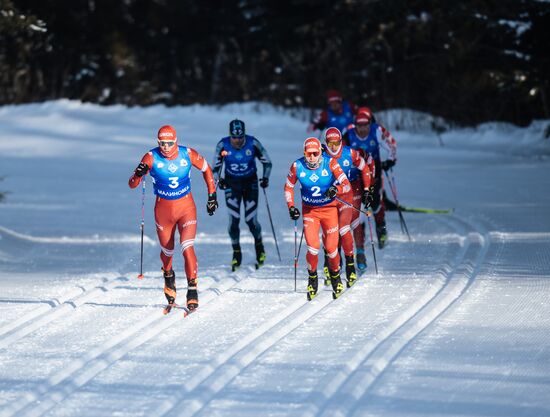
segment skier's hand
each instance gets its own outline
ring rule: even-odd
[[[364,190],[362,197],[362,202],[366,208],[370,207],[374,200],[374,187],[371,186],[370,188]]]
[[[395,161],[390,159],[386,160],[381,163],[381,169],[385,171],[389,170],[391,168],[395,165]]]
[[[329,189],[325,192],[325,196],[331,199],[333,199],[336,197],[338,190],[336,186],[333,185],[329,187]]]
[[[206,207],[208,213],[211,217],[215,212],[215,211],[218,207],[217,197],[216,192],[215,192],[208,195],[208,199]]]
[[[295,206],[291,206],[289,209],[289,214],[292,220],[297,220],[300,216],[300,212]]]
[[[148,173],[149,167],[148,165],[142,162],[140,162],[134,172],[137,177],[141,177]]]
[[[267,188],[269,184],[269,179],[266,177],[264,177],[259,180],[259,185],[263,188]]]
[[[226,190],[228,188],[228,184],[226,180],[222,177],[220,177],[218,183],[218,187],[222,190]]]

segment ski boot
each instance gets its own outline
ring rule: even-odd
[[[197,282],[196,278],[188,281],[187,300],[187,307],[190,313],[198,308],[198,299]]]
[[[168,314],[175,304],[176,293],[175,276],[175,272],[171,269],[167,271],[163,269],[163,274],[165,282],[164,289],[164,294],[167,300],[168,304],[164,310],[164,314]]]
[[[257,259],[256,265],[256,269],[259,269],[264,264],[266,257],[265,249],[264,248],[263,244],[260,240],[259,242],[255,244],[256,256],[256,261]]]
[[[333,299],[335,299],[339,298],[342,293],[344,289],[344,287],[341,281],[340,274],[340,270],[334,272],[330,270],[331,282],[331,283],[333,291],[332,293]]]
[[[308,277],[307,297],[308,301],[310,301],[317,295],[318,287],[318,278],[317,271],[309,271],[308,269],[309,279]]]
[[[360,248],[362,249],[357,249],[356,253],[357,269],[358,269],[360,274],[362,274],[367,268],[367,263],[364,249]]]
[[[385,246],[387,242],[387,233],[386,226],[385,222],[381,222],[381,223],[376,225],[376,232],[378,240],[379,248],[379,249],[383,249]]]
[[[234,245],[233,248],[233,256],[231,265],[232,271],[233,272],[234,272],[240,267],[242,260],[242,255],[241,250],[239,245]]]
[[[356,282],[357,278],[357,276],[355,268],[355,264],[353,255],[345,257],[346,261],[346,270],[347,288],[350,288]]]
[[[329,259],[328,255],[325,250],[324,257],[324,265],[323,270],[325,278],[324,279],[324,284],[325,286],[329,286],[331,283],[330,278],[329,263]]]

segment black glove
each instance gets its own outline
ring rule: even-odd
[[[206,208],[209,215],[212,216],[217,208],[218,206],[217,197],[216,192],[213,193],[208,195],[208,199]]]
[[[333,185],[329,187],[329,189],[325,192],[325,196],[331,199],[333,199],[336,197],[338,190],[336,186]]]
[[[389,170],[391,168],[395,165],[395,161],[390,159],[386,160],[381,163],[381,169],[385,171]]]
[[[289,214],[292,220],[297,220],[300,216],[300,212],[295,206],[291,206],[289,209]]]
[[[142,162],[140,162],[134,172],[137,177],[141,177],[148,173],[149,167],[148,165]]]
[[[259,180],[259,185],[263,188],[267,188],[269,184],[269,179],[266,177],[264,177]]]
[[[370,207],[374,200],[374,188],[372,185],[369,189],[365,189],[362,196],[362,202],[365,207]]]
[[[224,190],[228,188],[229,186],[226,180],[222,177],[220,177],[218,181],[218,187],[222,190]]]

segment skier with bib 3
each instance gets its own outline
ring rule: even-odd
[[[145,154],[129,180],[129,188],[136,188],[148,172],[151,176],[156,197],[154,211],[157,234],[161,248],[160,256],[165,283],[164,293],[168,303],[164,313],[168,313],[175,304],[176,294],[175,274],[172,267],[172,261],[175,244],[175,230],[179,230],[180,240],[180,250],[183,255],[187,280],[187,308],[192,311],[198,308],[198,300],[197,281],[198,265],[194,247],[197,225],[197,216],[195,203],[191,191],[191,183],[190,179],[191,167],[195,167],[202,172],[208,191],[207,213],[212,216],[218,206],[216,195],[216,188],[211,168],[205,159],[194,149],[178,144],[175,128],[169,125],[165,125],[160,128],[157,135],[158,145]]]
[[[295,161],[291,166],[284,188],[286,201],[291,219],[296,221],[300,216],[300,212],[295,203],[294,188],[297,182],[300,182],[302,203],[303,227],[307,248],[306,258],[308,267],[308,276],[307,297],[309,301],[316,296],[318,289],[318,276],[317,271],[318,255],[320,247],[319,232],[321,227],[323,234],[323,245],[328,253],[329,261],[329,267],[333,298],[339,298],[344,288],[340,276],[340,256],[338,248],[339,235],[338,218],[338,208],[335,196],[339,193],[348,193],[351,189],[351,184],[336,159],[324,157],[319,139],[310,136],[304,143],[304,156]]]
[[[258,203],[258,177],[255,159],[257,158],[263,165],[263,174],[259,182],[259,187],[268,188],[272,163],[265,149],[258,139],[245,133],[245,122],[235,119],[229,123],[229,136],[223,138],[217,143],[213,165],[213,172],[220,189],[225,190],[225,197],[229,218],[229,225],[228,230],[233,250],[232,271],[235,271],[242,263],[242,254],[240,244],[240,230],[241,202],[244,206],[245,220],[255,241],[256,263],[256,268],[262,266],[266,258],[265,250],[262,239],[262,230],[257,218]],[[223,175],[222,177],[222,166],[224,166]]]

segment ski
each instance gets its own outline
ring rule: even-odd
[[[423,213],[430,214],[449,214],[455,211],[453,208],[449,209],[441,209],[421,208],[411,207],[401,206],[400,204],[400,208],[402,211],[409,212]]]
[[[163,314],[166,315],[170,313],[173,309],[180,309],[184,311],[184,317],[188,316],[190,314],[195,311],[197,310],[195,309],[191,310],[186,307],[173,303],[174,304],[167,304],[163,309]]]
[[[438,209],[426,208],[410,207],[404,206],[400,204],[399,206],[393,201],[388,198],[384,192],[384,199],[385,209],[388,211],[398,211],[398,209],[404,212],[411,212],[431,214],[448,214],[454,212],[454,208],[448,209]]]

